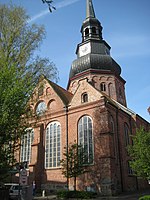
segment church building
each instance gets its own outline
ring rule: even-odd
[[[96,17],[92,0],[86,0],[86,16],[81,28],[82,40],[77,46],[76,52],[77,58],[73,61],[71,66],[67,89],[61,87],[43,76],[40,80],[34,92],[33,98],[29,104],[34,113],[33,117],[30,121],[30,130],[22,139],[20,152],[18,153],[21,162],[27,161],[29,170],[29,183],[35,182],[37,189],[45,189],[47,193],[57,190],[66,188],[67,180],[62,173],[60,161],[63,157],[64,147],[75,142],[82,146],[86,155],[84,162],[87,172],[77,178],[77,189],[82,190],[95,191],[104,195],[111,195],[127,191],[135,191],[141,189],[148,188],[149,186],[147,181],[134,176],[129,164],[130,158],[127,151],[128,144],[132,144],[132,135],[136,134],[136,129],[143,126],[145,130],[149,130],[149,123],[127,107],[125,88],[126,81],[121,76],[121,68],[117,62],[112,58],[110,52],[111,48],[107,42],[103,39],[102,30],[103,28],[100,22]],[[73,190],[73,180],[69,179],[69,189]]]

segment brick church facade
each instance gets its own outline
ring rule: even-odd
[[[85,166],[88,172],[82,175],[77,178],[77,189],[96,191],[105,195],[110,195],[127,191],[135,191],[139,189],[143,189],[149,187],[148,182],[134,176],[132,170],[129,165],[130,158],[127,152],[127,145],[132,143],[131,135],[136,134],[136,129],[142,126],[147,130],[149,129],[149,123],[127,107],[125,89],[125,81],[121,76],[121,68],[111,56],[110,51],[111,47],[107,43],[102,36],[102,28],[101,24],[95,15],[92,0],[87,0],[86,11],[86,18],[83,23],[81,28],[82,40],[77,46],[76,55],[77,53],[77,59],[73,61],[71,66],[67,90],[48,80],[44,77],[41,78],[34,92],[33,98],[29,104],[34,113],[34,117],[30,120],[31,130],[22,139],[22,145],[19,153],[21,162],[28,161],[30,174],[29,179],[30,183],[35,181],[37,189],[44,189],[48,192],[64,188],[66,187],[66,179],[62,174],[61,166],[59,161],[63,158],[64,147],[68,144],[76,142],[81,145],[86,151],[86,157]],[[69,180],[69,188],[73,189],[73,180]]]

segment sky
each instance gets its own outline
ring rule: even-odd
[[[103,38],[111,47],[111,55],[120,66],[121,66],[122,70],[121,76],[126,82],[125,88],[128,108],[129,108],[148,121],[150,121],[150,116],[147,111],[147,109],[150,105],[150,26],[149,22],[150,16],[150,0],[93,0],[94,9],[97,18],[101,23],[103,27]],[[76,58],[76,50],[77,44],[81,42],[81,35],[80,31],[82,24],[86,16],[86,0],[54,0],[53,4],[56,8],[56,11],[49,13],[47,5],[42,3],[42,0],[11,0],[12,3],[24,7],[30,17],[29,24],[35,23],[44,26],[46,30],[46,36],[36,54],[40,55],[40,57],[45,57],[53,61],[58,69],[60,79],[58,83],[61,87],[65,88],[67,87],[68,79],[72,61]],[[8,4],[10,0],[0,0],[0,3],[4,4]]]

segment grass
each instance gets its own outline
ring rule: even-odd
[[[146,195],[144,196],[139,198],[139,200],[150,200],[150,195]]]

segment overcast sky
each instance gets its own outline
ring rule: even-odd
[[[103,38],[111,47],[111,55],[122,68],[121,76],[126,80],[126,90],[127,104],[129,108],[149,121],[150,119],[147,109],[150,105],[150,21],[150,0],[93,0],[93,3],[96,15],[103,27]],[[59,71],[60,80],[58,84],[66,89],[67,86],[69,73],[72,61],[77,58],[75,53],[77,44],[81,42],[81,36],[80,29],[86,14],[86,0],[53,0],[57,10],[52,13],[49,13],[47,5],[42,3],[42,0],[11,0],[12,3],[23,6],[26,10],[30,17],[29,23],[36,23],[44,25],[47,33],[46,37],[37,53],[42,57],[47,57],[56,64]],[[9,4],[10,0],[0,0],[1,3]]]

